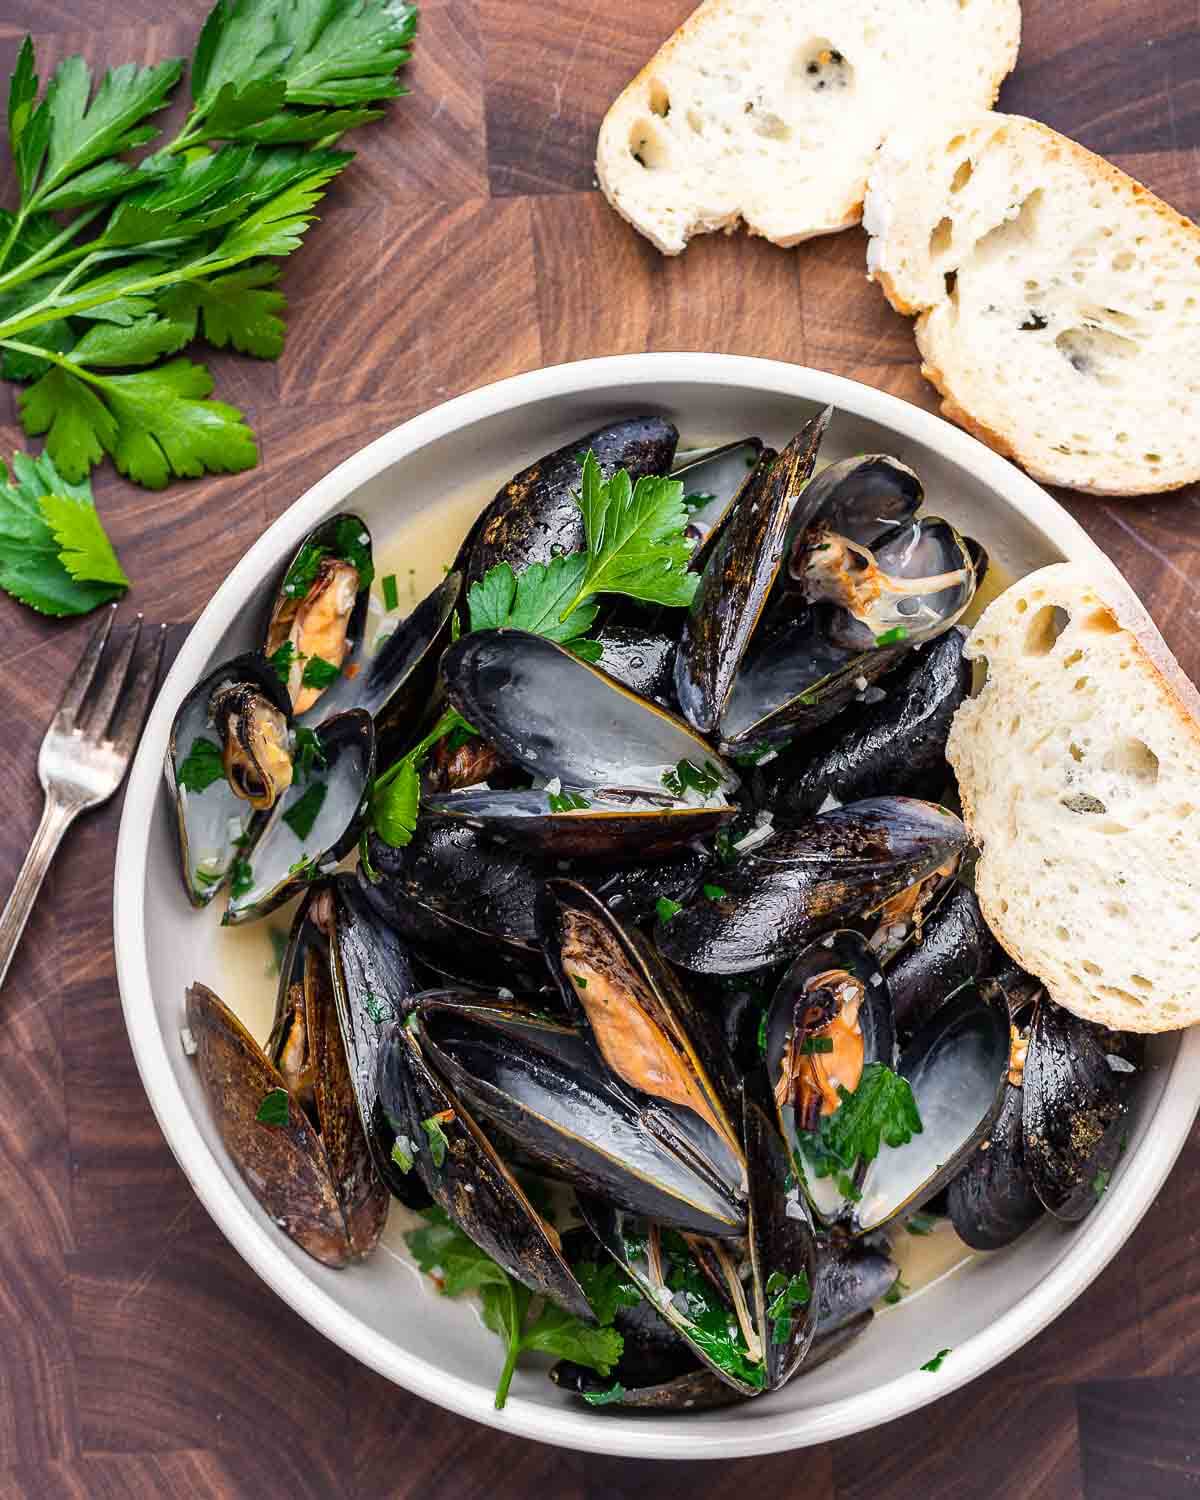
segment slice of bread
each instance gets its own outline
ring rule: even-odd
[[[1020,117],[980,112],[890,137],[872,171],[863,220],[871,237],[867,269],[899,312],[918,315],[916,333],[925,375],[943,393],[943,412],[1041,480],[1098,494],[1135,495],[1175,488],[1200,478],[1200,230],[1123,172],[1042,124]]]
[[[693,234],[735,228],[742,219],[750,231],[785,246],[858,223],[869,165],[888,131],[915,113],[988,108],[1016,60],[1020,34],[1020,0],[705,0],[614,102],[600,128],[597,156],[598,182],[614,207],[665,254],[679,254]]]
[[[1059,564],[1039,570],[1009,588],[987,608],[967,643],[967,657],[987,659],[987,680],[979,696],[962,704],[953,723],[946,754],[957,775],[966,825],[981,850],[975,888],[985,919],[1013,959],[1044,982],[1053,1000],[1086,1019],[1129,1031],[1165,1031],[1200,1021],[1200,700],[1143,609],[1119,576],[1095,573],[1077,564]]]

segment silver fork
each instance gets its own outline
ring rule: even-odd
[[[141,731],[161,665],[166,626],[160,627],[157,638],[134,673],[129,672],[141,636],[142,615],[113,652],[105,651],[116,611],[115,604],[105,612],[65,690],[57,712],[46,733],[39,752],[38,773],[46,797],[41,821],[0,919],[0,983],[1,987],[37,896],[64,834],[78,815],[109,800],[120,787]]]

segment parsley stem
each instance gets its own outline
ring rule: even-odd
[[[23,228],[30,211],[28,207],[22,207],[14,217],[13,222],[0,250],[0,269],[6,263],[11,250]]]
[[[87,254],[92,247],[88,244],[57,253],[110,205],[102,202],[77,215],[61,232],[7,273],[0,276],[0,291],[10,289],[60,266]],[[7,250],[0,260],[1,266],[7,256]]]
[[[107,383],[105,377],[96,375],[62,355],[51,350],[28,344],[16,339],[5,337],[0,339],[0,346],[44,360],[59,366],[80,379],[93,385],[103,385]]]
[[[495,1409],[500,1410],[505,1406],[521,1346],[520,1318],[514,1285],[511,1278],[506,1276],[505,1279],[509,1313],[508,1318],[509,1329],[508,1346],[504,1365],[497,1386],[494,1403]]]

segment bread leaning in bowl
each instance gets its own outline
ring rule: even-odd
[[[1020,38],[1020,0],[821,0],[705,0],[612,104],[600,128],[596,165],[600,185],[613,206],[665,254],[679,254],[693,234],[736,228],[738,223],[784,247],[859,222],[868,168],[887,131],[916,112],[990,108],[1002,81],[1015,64]]]
[[[1012,959],[1042,980],[1054,1000],[1081,1017],[1118,1029],[1148,1033],[1179,1028],[1200,1020],[1200,698],[1141,606],[1117,574],[1100,576],[1077,564],[1057,564],[1031,573],[989,605],[967,642],[966,656],[987,661],[987,680],[980,694],[962,704],[953,723],[946,753],[958,780],[965,822],[980,851],[975,888],[986,920]]]
[[[979,112],[894,134],[885,144],[872,171],[864,213],[869,273],[900,312],[917,315],[916,336],[925,375],[942,392],[944,413],[1041,480],[1097,494],[1134,495],[1176,488],[1200,477],[1200,229],[1113,165],[1038,122],[1014,116]]]

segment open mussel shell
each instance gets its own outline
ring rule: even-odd
[[[884,902],[932,873],[967,846],[966,830],[959,819],[939,806],[905,797],[880,797],[834,809],[796,827],[775,831],[769,840],[721,873],[722,897],[690,904],[656,928],[655,940],[667,959],[686,968],[704,973],[733,974],[779,963],[820,934],[878,909]]]
[[[340,1266],[368,1255],[376,1244],[386,1218],[388,1194],[375,1170],[356,1108],[350,1075],[339,1032],[326,954],[298,931],[308,919],[301,911],[291,941],[292,966],[283,970],[280,1007],[272,1037],[272,1056],[268,1056],[231,1011],[204,984],[192,984],[187,993],[187,1024],[196,1045],[195,1059],[221,1138],[244,1181],[272,1220],[302,1248],[326,1265]],[[279,1089],[287,1095],[287,1118],[283,1124],[269,1124],[258,1118],[266,1097]]]
[[[825,466],[814,475],[806,488],[803,507],[798,509],[788,532],[789,553],[801,541],[808,527],[818,520],[821,526],[869,548],[893,526],[912,520],[925,500],[921,481],[913,470],[888,454],[855,455]]]
[[[396,1021],[387,1027],[377,1053],[378,1096],[399,1147],[411,1160],[434,1201],[462,1231],[519,1282],[587,1321],[594,1321],[591,1307],[563,1254],[557,1229],[542,1218],[463,1102],[430,1066],[414,1028]]]
[[[829,797],[842,803],[890,793],[937,801],[951,776],[944,754],[951,722],[969,689],[972,673],[963,653],[964,636],[954,628],[921,651],[908,654],[896,670],[862,692],[834,720],[778,754],[754,778],[755,800],[771,809],[777,822],[791,822],[813,816]]]
[[[739,1201],[740,1177],[722,1180],[699,1152],[690,1152],[684,1111],[665,1103],[653,1108],[617,1083],[597,1062],[595,1051],[575,1029],[524,1006],[463,993],[433,992],[420,997],[415,1010],[421,1049],[439,1075],[479,1119],[500,1130],[548,1174],[656,1220],[699,1233],[724,1236],[742,1233],[745,1212]]]
[[[252,849],[241,857],[242,879],[233,883],[223,922],[229,926],[263,917],[298,893],[313,877],[330,873],[355,843],[365,811],[375,767],[375,735],[371,717],[363,710],[352,710],[323,723],[314,733],[314,747],[307,759],[308,771],[298,774],[284,796],[277,802],[268,823]]]
[[[673,469],[671,477],[684,484],[684,500],[690,512],[686,534],[697,544],[689,566],[692,571],[703,571],[710,551],[738,499],[748,484],[750,475],[764,457],[770,462],[777,456],[773,450],[765,450],[760,438],[752,437],[692,456],[689,452],[686,462]]]
[[[387,1027],[405,1016],[409,1003],[419,988],[410,953],[402,938],[382,920],[366,900],[352,875],[339,875],[312,903],[313,922],[327,935],[330,949],[330,967],[337,1014],[359,1117],[379,1175],[396,1197],[415,1210],[430,1202],[416,1173],[400,1171],[392,1154],[396,1138],[380,1101],[378,1089],[378,1055]]]
[[[360,863],[358,877],[365,897],[378,914],[406,938],[422,958],[459,979],[495,987],[498,968],[510,977],[507,983],[535,987],[545,979],[533,910],[542,886],[539,870],[526,856],[513,849],[488,844],[475,829],[455,820],[422,816],[408,846],[397,848],[386,844],[373,833],[368,837],[366,861]]]
[[[340,676],[323,693],[311,716],[321,720],[354,708],[365,709],[376,721],[377,733],[408,737],[420,720],[434,687],[440,653],[450,637],[451,619],[460,594],[461,574],[452,572],[405,617],[394,624],[388,617],[378,624],[373,635],[357,640]]]
[[[676,694],[685,717],[701,734],[711,734],[722,715],[739,667],[774,586],[784,553],[786,536],[793,511],[815,465],[817,450],[830,420],[831,408],[815,416],[775,459],[758,463],[710,552],[684,626],[675,664]]]
[[[677,642],[672,634],[645,626],[607,624],[594,632],[593,638],[601,646],[601,655],[596,666],[639,697],[654,702],[670,711],[676,711],[674,692],[674,662]]]
[[[910,1030],[926,1022],[946,999],[968,981],[978,981],[995,970],[1002,954],[985,921],[973,890],[957,882],[921,925],[920,941],[906,944],[886,970],[898,1026]]]
[[[666,795],[614,788],[576,790],[567,788],[555,795],[533,788],[509,791],[469,790],[424,799],[425,811],[472,828],[495,840],[556,859],[670,855],[711,834],[736,815],[736,808],[694,806]]]
[[[361,516],[341,512],[323,521],[306,536],[286,566],[273,596],[264,630],[264,653],[281,661],[293,710],[299,718],[320,706],[318,717],[326,717],[330,682],[313,682],[309,663],[317,660],[340,672],[349,662],[364,636],[373,570],[371,534]]]
[[[463,570],[467,587],[480,579],[493,566],[506,562],[518,573],[531,563],[549,563],[555,555],[585,550],[586,540],[583,516],[576,497],[580,487],[582,459],[589,450],[594,453],[604,478],[623,468],[632,478],[669,473],[678,440],[677,428],[660,416],[644,415],[616,421],[572,440],[519,472],[499,491],[474,526],[456,565]]]
[[[808,1133],[818,1130],[823,1116],[840,1107],[839,1087],[854,1092],[868,1063],[894,1063],[895,1023],[887,982],[870,947],[858,932],[844,929],[829,933],[802,951],[783,976],[771,1001],[765,1020],[763,1060],[779,1123],[790,1149],[801,1153]],[[805,1172],[805,1188],[816,1210],[828,1222],[842,1216],[847,1198],[829,1178],[819,1178],[811,1170]]]
[[[1138,1042],[1073,1016],[1043,995],[1035,1006],[1024,1070],[1022,1115],[1025,1158],[1036,1193],[1051,1215],[1066,1221],[1079,1221],[1096,1206],[1120,1155],[1132,1086],[1141,1055]]]
[[[571,880],[549,880],[538,913],[545,955],[568,1013],[576,1017],[602,1068],[610,1072],[647,1105],[646,1126],[664,1146],[698,1165],[704,1175],[742,1195],[747,1175],[735,1105],[737,1083],[720,1038],[707,1015],[702,1013],[652,946],[587,889]]]
[[[714,798],[737,785],[737,777],[683,721],[635,695],[561,646],[541,636],[508,629],[466,634],[447,651],[441,662],[447,694],[454,707],[510,760],[543,781],[559,780],[564,787],[619,787],[662,793],[666,777],[684,760],[716,781]]]
[[[838,543],[816,541],[813,555],[839,558],[803,575],[799,597],[780,589],[738,670],[726,708],[719,721],[719,742],[728,749],[818,729],[866,690],[904,654],[952,628],[974,597],[975,575],[966,544],[950,524],[935,517],[923,517],[893,529],[877,541],[869,566],[859,552],[832,551]],[[912,592],[922,580],[930,580],[927,591]]]
[[[789,1153],[775,1123],[748,1090],[744,1095],[744,1136],[747,1159],[751,1164],[747,1236],[752,1268],[756,1326],[760,1331],[769,1389],[778,1389],[797,1371],[812,1345],[818,1322],[818,1264],[816,1236],[810,1214],[797,1186],[784,1187],[792,1172]]]
[[[754,1314],[729,1253],[715,1242],[686,1238],[655,1223],[640,1219],[607,1202],[584,1195],[579,1198],[579,1209],[588,1227],[648,1300],[687,1343],[696,1358],[744,1397],[754,1397],[768,1387],[762,1339],[753,1322]],[[721,1276],[725,1293],[718,1292],[709,1274],[710,1269]]]
[[[191,903],[202,908],[225,886],[235,861],[251,847],[268,820],[268,812],[261,797],[257,806],[234,790],[223,771],[232,754],[247,763],[254,757],[253,723],[260,717],[282,718],[287,728],[291,722],[289,699],[277,675],[261,653],[248,653],[216,668],[185,696],[172,723],[164,769],[168,791],[174,806],[182,879]],[[195,767],[203,756],[211,765],[207,786],[197,790],[197,778],[181,770],[189,759]],[[214,697],[226,706],[219,727],[214,712]],[[271,778],[277,787],[284,778],[277,773]],[[239,735],[240,721],[246,724],[247,733]],[[287,753],[290,777],[290,748],[283,746]],[[229,712],[236,699],[238,713]]]
[[[990,1128],[987,1138],[971,1155],[962,1171],[949,1183],[947,1209],[956,1233],[970,1248],[994,1251],[1011,1243],[1041,1218],[1045,1210],[1035,1191],[1024,1151],[1023,1088],[1010,1082],[1006,1087],[1000,1111]]]
[[[986,1136],[1002,1104],[1009,1066],[1010,1042],[1008,1016],[972,986],[945,1004],[902,1052],[896,1072],[910,1084],[923,1129],[901,1148],[882,1147],[864,1175],[854,1215],[857,1230],[865,1233],[881,1227],[902,1211],[918,1209],[956,1175],[980,1141]]]

